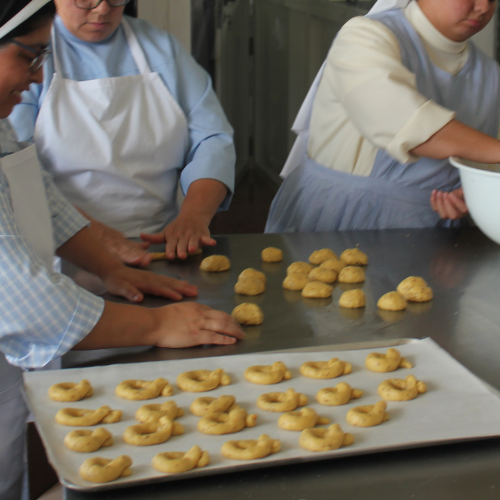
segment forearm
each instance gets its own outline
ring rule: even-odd
[[[500,163],[500,141],[494,138],[480,132],[456,120],[452,120],[431,137],[430,139],[411,150],[412,154],[438,159],[443,159],[453,156],[458,156],[473,161],[484,163]]]
[[[110,302],[106,302],[102,316],[95,326],[84,339],[73,348],[79,350],[156,345],[159,328],[159,322],[156,317],[155,310],[137,306],[120,304]]]
[[[200,179],[191,183],[181,207],[179,217],[199,220],[208,226],[216,211],[227,195],[227,188],[222,182],[212,179]]]

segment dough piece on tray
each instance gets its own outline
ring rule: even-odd
[[[70,382],[64,382],[52,385],[49,389],[48,394],[51,399],[55,401],[68,402],[80,401],[82,399],[91,397],[93,394],[93,389],[89,381],[84,379],[78,383]]]
[[[316,428],[304,429],[301,433],[299,440],[299,444],[301,447],[310,451],[318,452],[335,450],[343,446],[347,446],[353,444],[354,438],[352,434],[343,432],[339,424],[334,424],[327,428]]]
[[[370,353],[365,360],[365,364],[367,368],[373,371],[382,373],[387,372],[391,372],[401,367],[404,368],[413,368],[412,364],[400,355],[400,352],[394,348],[389,348],[386,354],[378,353]]]
[[[301,293],[303,297],[310,298],[327,298],[331,296],[333,291],[333,287],[327,284],[322,282],[315,281],[313,282],[309,282],[304,288]]]
[[[220,412],[228,412],[236,407],[236,397],[229,395],[223,395],[218,398],[208,397],[199,397],[194,400],[190,407],[190,411],[195,415],[201,417],[205,416],[211,413]]]
[[[281,444],[279,440],[272,439],[267,435],[263,434],[256,440],[240,440],[228,441],[223,444],[221,448],[221,454],[226,458],[238,460],[251,460],[264,458],[269,455],[279,452],[281,448]]]
[[[319,267],[322,269],[327,269],[331,270],[336,271],[338,275],[343,268],[346,267],[346,263],[341,260],[337,259],[329,259],[321,264]]]
[[[287,275],[294,274],[309,274],[309,273],[313,268],[314,270],[314,266],[306,262],[300,261],[296,261],[298,262],[294,262],[288,266],[287,271]]]
[[[230,260],[224,255],[213,255],[208,257],[207,257],[201,262],[200,266],[200,270],[208,272],[221,272],[229,270],[231,266]]]
[[[336,281],[338,274],[336,271],[329,269],[319,267],[312,269],[308,276],[311,281],[318,281],[326,283],[332,283]]]
[[[252,427],[256,426],[257,414],[250,414],[244,409],[239,407],[232,410],[227,413],[223,412],[219,412],[211,413],[201,418],[198,422],[197,427],[200,432],[211,435],[219,435],[239,432],[246,427]]]
[[[297,411],[288,412],[281,415],[278,420],[278,426],[284,430],[295,431],[301,431],[307,428],[311,428],[317,425],[325,425],[330,423],[329,418],[319,417],[315,410],[311,408],[302,408],[301,410]]]
[[[380,297],[377,303],[377,307],[380,309],[390,311],[399,311],[404,310],[407,306],[407,301],[398,291],[392,291],[387,293]]]
[[[84,480],[95,483],[104,483],[113,481],[121,477],[126,477],[131,475],[131,471],[132,461],[130,457],[126,455],[122,455],[112,460],[100,457],[89,458],[80,466],[79,473]]]
[[[266,274],[253,268],[248,268],[244,270],[243,270],[238,277],[238,280],[249,279],[260,279],[266,283]]]
[[[299,273],[292,273],[287,275],[283,282],[282,287],[287,290],[297,291],[301,291],[310,281],[307,274]]]
[[[160,418],[165,416],[171,420],[173,420],[184,415],[184,412],[181,407],[180,409],[174,401],[167,401],[162,404],[149,404],[141,406],[136,412],[135,416],[136,420],[142,423],[158,422]]]
[[[306,406],[308,399],[304,394],[295,392],[293,388],[289,388],[286,392],[273,392],[260,395],[257,400],[257,406],[262,410],[274,412],[286,412],[294,410],[298,407]]]
[[[365,281],[365,274],[364,270],[360,267],[356,266],[347,266],[341,270],[338,277],[338,281],[341,283],[359,283]]]
[[[282,361],[278,361],[270,365],[255,365],[247,368],[244,373],[244,377],[248,381],[256,384],[267,385],[279,383],[283,380],[288,380],[292,378],[292,375],[290,371]]]
[[[410,276],[402,281],[397,287],[397,291],[408,301],[413,302],[428,302],[433,298],[433,294],[432,289],[428,286],[426,282],[423,278],[414,276]]]
[[[309,257],[309,261],[310,263],[315,265],[319,265],[326,261],[327,260],[333,259],[337,259],[337,255],[331,249],[325,248],[323,249],[317,250],[312,253]]]
[[[191,470],[195,468],[204,467],[209,464],[210,460],[208,451],[203,451],[200,447],[195,445],[186,452],[179,452],[175,451],[159,453],[152,458],[152,466],[158,471],[166,473],[181,473]]]
[[[426,393],[427,388],[425,383],[416,379],[413,375],[409,375],[404,379],[388,379],[379,384],[377,391],[382,398],[387,401],[408,401],[414,399],[420,394]]]
[[[365,307],[366,303],[365,295],[363,291],[359,289],[355,289],[351,290],[348,290],[343,293],[339,299],[339,306],[346,308],[355,309]]]
[[[234,308],[231,314],[236,320],[239,324],[246,325],[259,325],[263,323],[264,316],[262,311],[258,305],[250,303],[242,303]]]
[[[246,278],[244,279],[239,279],[234,288],[235,293],[252,296],[258,295],[262,294],[265,290],[265,283],[263,280],[256,278]]]
[[[332,406],[338,406],[347,404],[350,400],[359,398],[363,395],[363,391],[358,389],[352,389],[350,385],[344,382],[340,382],[334,387],[321,388],[316,395],[317,402],[323,405]]]
[[[84,429],[75,430],[70,432],[65,436],[64,441],[65,446],[70,450],[82,453],[88,453],[96,451],[102,447],[108,447],[113,445],[114,443],[112,435],[107,429],[100,427],[93,431]]]
[[[344,261],[347,265],[351,266],[368,265],[368,256],[363,252],[357,248],[347,249],[340,255],[340,260]]]
[[[64,408],[59,410],[56,414],[55,418],[58,423],[62,425],[73,426],[92,426],[101,423],[115,423],[120,421],[122,416],[122,410],[113,410],[108,406],[103,406],[95,410],[91,410],[79,408]]]
[[[346,420],[350,425],[358,427],[370,427],[378,425],[386,421],[390,418],[386,411],[387,405],[385,401],[380,401],[373,405],[366,405],[353,408],[348,411],[346,415]]]
[[[178,422],[174,422],[167,417],[161,417],[158,422],[152,422],[133,425],[126,428],[123,434],[123,440],[128,444],[135,446],[147,446],[159,444],[166,442],[172,436],[180,435],[184,433],[184,426]]]
[[[330,379],[351,373],[352,369],[352,365],[348,362],[343,361],[337,358],[333,358],[327,361],[313,361],[305,362],[301,365],[299,370],[302,375],[310,378],[319,379]]]
[[[169,383],[169,381],[163,378],[159,378],[153,381],[135,379],[131,379],[123,381],[116,387],[115,392],[119,397],[130,400],[143,400],[154,399],[160,396],[171,396],[173,393],[173,388]]]
[[[272,263],[281,262],[283,259],[283,253],[281,249],[274,247],[266,247],[261,253],[261,258],[263,262]]]
[[[219,368],[213,371],[200,369],[200,370],[189,371],[181,373],[177,378],[176,383],[181,390],[188,392],[203,392],[213,390],[221,385],[224,386],[231,384],[231,378],[223,369]]]

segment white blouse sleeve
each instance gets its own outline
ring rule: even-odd
[[[340,31],[328,55],[324,81],[331,86],[331,92],[336,96],[354,125],[365,139],[385,150],[392,156],[402,163],[416,160],[408,151],[424,142],[454,118],[455,113],[429,100],[417,91],[415,75],[402,64],[398,41],[390,30],[380,23],[365,17],[358,17],[349,21]]]

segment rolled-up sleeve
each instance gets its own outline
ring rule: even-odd
[[[415,75],[402,64],[398,43],[392,32],[379,22],[363,17],[359,17],[351,20],[341,29],[329,53],[325,73],[325,81],[330,82],[333,94],[338,97],[350,118],[363,137],[388,153],[402,163],[417,160],[408,152],[427,140],[454,118],[455,113],[430,100],[417,91]]]

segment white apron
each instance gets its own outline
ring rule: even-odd
[[[54,245],[52,227],[39,160],[34,145],[23,150],[0,159],[1,167],[8,182],[10,189],[14,218],[19,229],[37,255],[43,260],[50,270],[54,254]],[[25,424],[28,412],[20,392],[22,384],[22,370],[8,363],[4,355],[0,351],[0,442],[4,444],[0,448],[0,499],[5,500],[16,500],[20,499],[24,466],[24,454]]]
[[[313,82],[303,102],[291,129],[297,136],[284,166],[280,174],[282,178],[286,177],[302,163],[307,156],[310,124],[314,101],[326,63],[324,62]],[[408,5],[411,0],[378,0],[368,14],[373,14],[397,8],[403,9]]]
[[[132,56],[140,73],[136,75],[99,79],[80,82],[63,78],[53,35],[52,40],[55,73],[36,122],[34,138],[42,161],[53,175],[57,185],[70,201],[97,219],[123,232],[129,237],[136,237],[141,232],[155,232],[160,230],[177,215],[176,193],[180,169],[184,164],[189,138],[187,120],[182,110],[161,79],[160,75],[151,71],[136,36],[124,18],[122,24]]]

